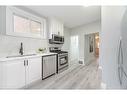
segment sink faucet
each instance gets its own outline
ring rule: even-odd
[[[23,55],[23,43],[21,41],[19,53],[22,55]]]

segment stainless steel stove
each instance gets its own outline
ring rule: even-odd
[[[58,73],[65,70],[66,69],[67,69],[69,64],[68,63],[68,52],[66,51],[61,51],[61,48],[57,47],[51,47],[49,48],[50,52],[58,53],[57,54],[57,73]]]

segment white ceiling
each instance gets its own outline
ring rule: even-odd
[[[48,17],[54,17],[62,21],[63,23],[64,21],[65,26],[69,28],[72,28],[85,24],[95,21],[100,20],[101,18],[101,8],[98,6],[85,7],[81,6],[24,6],[29,9],[30,9],[43,16]]]

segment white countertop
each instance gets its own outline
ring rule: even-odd
[[[2,57],[0,58],[0,62],[8,61],[15,60],[28,59],[28,58],[39,57],[44,56],[58,54],[56,53],[52,53],[48,52],[48,53],[37,54],[29,56],[25,56],[17,57],[12,57],[8,58],[6,57]]]

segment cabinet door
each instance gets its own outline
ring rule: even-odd
[[[57,24],[58,27],[57,30],[58,35],[62,36],[61,35],[61,25],[58,21]]]
[[[48,34],[50,34],[50,38],[51,38],[51,34],[56,34],[57,35],[64,36],[63,33],[64,35],[63,31],[63,27],[64,29],[63,25],[64,24],[59,21],[55,19],[50,19],[49,21],[50,25],[49,23],[49,29],[50,33]]]
[[[3,63],[3,74],[2,72],[3,76],[3,88],[20,88],[25,86],[25,67],[24,62],[22,59],[21,61],[19,60],[15,61],[11,61]]]
[[[56,29],[57,35],[63,36],[63,24],[61,22],[57,21],[56,26],[57,24],[57,31]]]
[[[64,27],[62,23],[60,25],[60,35],[63,36],[64,36]]]
[[[57,20],[56,26],[57,24],[57,35],[61,36],[60,35],[60,25],[58,21]]]
[[[56,20],[54,20],[54,34],[58,35],[58,30],[57,32],[58,28],[58,25]]]
[[[28,64],[26,68],[26,76],[27,78],[26,77],[27,84],[29,84],[37,80],[41,79],[42,75],[42,57],[38,57],[36,58],[28,59]]]

